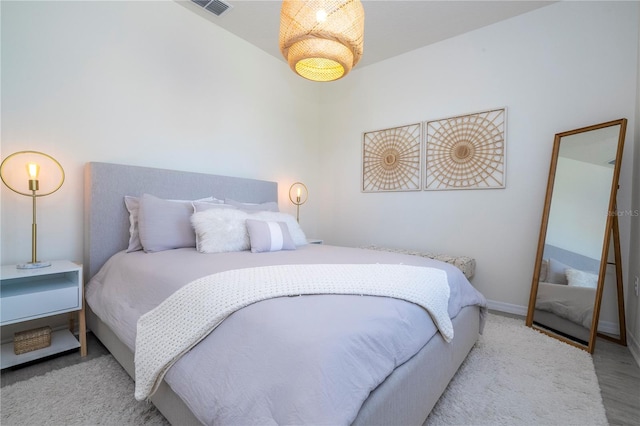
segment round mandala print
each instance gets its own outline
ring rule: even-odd
[[[392,191],[420,190],[421,184],[420,150],[421,144],[421,123],[411,125],[365,133],[363,143],[363,192]]]
[[[505,130],[505,109],[491,111],[434,121],[427,123],[426,163],[426,170],[425,189],[460,189],[483,188],[503,188],[505,175],[504,161],[505,155],[505,142],[504,138]]]

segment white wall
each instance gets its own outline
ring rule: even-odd
[[[631,208],[629,215],[632,222],[631,231],[631,243],[629,261],[629,283],[627,293],[626,305],[629,346],[637,361],[640,366],[640,300],[634,289],[634,281],[635,277],[640,277],[640,120],[636,120],[635,126],[628,128],[629,135],[633,135],[633,139],[635,143],[634,155],[633,188],[633,199]],[[640,35],[637,36],[639,40],[636,85],[636,106],[635,117],[640,116]],[[640,22],[640,7],[637,12],[637,21]]]
[[[561,2],[352,72],[348,78],[326,86],[322,93],[321,120],[332,125],[322,127],[321,162],[324,178],[320,234],[329,243],[357,246],[368,243],[473,256],[478,260],[477,273],[472,283],[490,299],[502,303],[504,308],[522,312],[528,300],[554,134],[626,116],[632,129],[635,125],[638,37],[637,3]],[[396,193],[360,193],[362,132],[489,109],[503,106],[508,107],[506,189]],[[633,135],[629,135],[622,168],[619,208],[630,208],[632,163],[634,147]],[[625,263],[629,261],[629,217],[622,217],[620,222]]]
[[[318,86],[296,77],[284,62],[279,61],[174,2],[3,2],[2,6],[2,157],[19,150],[43,151],[57,158],[66,170],[67,180],[59,193],[38,200],[38,259],[82,259],[83,165],[90,161],[113,162],[271,180],[280,182],[280,205],[285,212],[296,212],[287,197],[289,185],[298,180],[305,182],[312,194],[320,183],[317,164]],[[30,257],[31,204],[28,198],[14,194],[2,185],[2,245],[1,262],[5,264],[28,261]],[[310,236],[315,235],[316,201],[313,196],[303,208],[300,222]]]

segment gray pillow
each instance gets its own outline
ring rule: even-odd
[[[145,252],[156,252],[171,249],[196,246],[196,240],[195,233],[191,225],[190,218],[193,213],[193,205],[191,201],[178,201],[166,200],[144,193],[139,202],[138,224],[140,240]]]
[[[236,209],[236,207],[228,204],[221,203],[215,202],[217,201],[211,202],[197,200],[193,202],[194,213],[200,212],[212,209]]]
[[[279,212],[279,210],[277,202],[253,203],[245,203],[226,198],[224,202],[229,205],[231,205],[242,210],[251,212],[260,211],[266,211]]]
[[[124,199],[126,207],[129,213],[130,228],[129,229],[130,236],[127,251],[128,252],[143,250],[142,244],[140,240],[138,219],[140,199],[139,197],[129,196],[125,196]],[[218,205],[224,205],[222,200],[211,197],[209,197],[194,200],[194,208],[197,201],[209,205],[213,204]],[[189,200],[167,200],[167,201],[187,203],[192,202]]]
[[[284,250],[295,250],[296,246],[291,237],[287,224],[283,222],[266,221],[251,219],[247,219],[246,222],[252,253],[269,252]]]
[[[557,284],[568,284],[566,275],[565,270],[571,267],[552,258],[550,258],[549,261],[547,275],[547,282]]]

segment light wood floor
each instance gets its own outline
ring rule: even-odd
[[[611,425],[640,425],[640,369],[627,348],[599,338],[593,356],[594,363],[608,420]],[[109,353],[92,334],[88,332],[88,357],[80,358],[78,350],[19,368],[2,370],[0,381],[2,387],[43,374],[53,370],[89,360]]]
[[[628,348],[606,340],[598,338],[593,355],[594,364],[608,420],[611,425],[640,425],[640,369]]]

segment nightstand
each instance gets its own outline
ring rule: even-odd
[[[17,269],[15,265],[6,265],[1,267],[0,278],[0,326],[8,325],[61,314],[78,312],[79,340],[72,334],[73,318],[70,322],[70,329],[55,330],[51,334],[51,346],[17,355],[13,352],[13,342],[2,344],[0,365],[2,369],[79,347],[81,356],[86,356],[87,351],[82,266],[69,261],[52,261],[49,267],[34,269]]]

